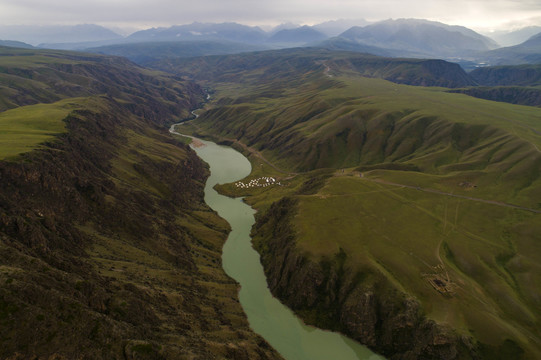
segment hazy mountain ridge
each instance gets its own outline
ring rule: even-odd
[[[294,25],[288,25],[283,29],[267,33],[256,27],[249,27],[236,24],[201,24],[197,23],[163,29],[151,29],[138,32],[128,37],[127,41],[144,41],[199,40],[218,39],[255,44],[272,44],[279,47],[298,46],[321,46],[338,50],[347,50],[361,52],[369,52],[376,55],[383,55],[417,57],[455,58],[483,50],[487,50],[497,47],[494,41],[483,36],[469,29],[459,26],[451,26],[440,23],[423,20],[411,19],[399,19],[382,21],[362,27],[353,27],[334,38],[318,30],[318,25],[323,31],[325,23],[312,26],[301,26],[290,28]],[[337,22],[337,26],[345,22]]]
[[[272,43],[283,44],[292,44],[301,45],[309,43],[317,42],[327,38],[327,36],[320,31],[316,30],[312,27],[307,26],[303,26],[295,29],[287,29],[281,30],[272,35],[266,42]]]
[[[459,57],[474,51],[487,50],[498,47],[493,41],[466,28],[458,26],[451,26],[440,23],[423,20],[408,19],[382,21],[365,27],[353,27],[339,36],[359,43],[386,49],[406,51],[412,53],[418,52],[419,56],[452,57]]]
[[[374,46],[359,43],[353,40],[348,39],[343,37],[333,37],[317,44],[317,46],[326,49],[334,51],[348,51],[379,56],[392,57],[414,57],[419,55],[414,52],[407,52],[398,50],[390,49],[386,49]]]
[[[266,33],[258,27],[254,27],[233,23],[222,23],[218,24],[210,23],[198,23],[196,22],[191,24],[174,26],[167,28],[156,28],[139,31],[127,37],[126,41],[147,41],[198,40],[214,40],[218,39],[255,44],[261,43],[265,41],[267,37]]]
[[[368,21],[363,19],[356,19],[358,20],[350,19],[340,19],[338,20],[334,20],[328,21],[318,24],[311,26],[315,29],[325,34],[330,37],[338,36],[338,35],[351,28],[357,26],[366,26],[372,23]]]
[[[0,46],[10,47],[21,48],[25,48],[29,49],[33,48],[33,46],[29,44],[20,41],[6,40],[0,40]]]
[[[86,50],[97,51],[112,54],[129,54],[129,58],[145,61],[160,57],[161,51],[166,52],[165,56],[187,56],[191,48],[194,56],[234,53],[275,48],[288,48],[298,46],[316,46],[334,50],[352,51],[382,56],[422,58],[437,58],[459,63],[469,70],[479,66],[506,64],[535,63],[541,62],[541,47],[535,41],[535,37],[517,46],[492,50],[499,47],[493,40],[462,26],[456,26],[420,19],[396,19],[372,23],[362,20],[335,20],[311,26],[290,24],[284,24],[267,32],[256,26],[248,26],[236,23],[195,23],[142,30],[124,37],[98,26],[90,25],[80,25],[72,27],[47,27],[50,31],[62,32],[61,36],[51,37],[48,31],[43,31],[39,41],[33,42],[45,48]],[[156,55],[145,53],[149,48],[148,42],[177,42],[187,44],[183,49],[173,50],[161,50]],[[19,27],[23,33],[31,30],[35,33],[40,31],[38,27]],[[337,32],[352,24],[363,24],[347,28],[345,31]],[[5,40],[18,40],[16,35],[13,39],[5,36]],[[106,46],[101,51],[93,48]],[[123,44],[134,44],[132,48]]]
[[[250,52],[265,49],[265,47],[243,43],[238,43],[227,41],[212,41],[180,41],[168,42],[166,41],[111,45],[85,49],[90,52],[125,57],[134,62],[144,66],[150,63],[170,58],[183,57],[194,57],[210,55],[220,55]]]
[[[15,40],[25,42],[35,46],[45,43],[64,43],[111,40],[122,40],[122,36],[102,26],[91,24],[82,24],[71,26],[31,26],[27,25],[23,26],[0,26],[0,38],[7,40]]]
[[[478,61],[485,61],[494,66],[499,65],[509,65],[532,64],[537,64],[541,63],[541,33],[531,37],[526,41],[518,45],[496,49],[491,51],[485,52],[477,56]]]
[[[162,42],[219,42],[255,45],[261,48],[284,48],[296,46],[319,46],[331,49],[370,53],[376,55],[400,57],[436,58],[459,60],[465,56],[470,61],[475,53],[497,47],[493,41],[465,27],[448,25],[436,22],[418,19],[399,19],[370,23],[364,20],[335,20],[311,26],[290,24],[284,24],[269,31],[264,31],[256,26],[248,26],[236,23],[195,23],[159,28],[154,28],[138,31],[124,38],[107,30],[110,36],[96,36],[91,34],[95,26],[85,25],[62,29],[75,34],[71,38],[61,37],[39,42],[42,47],[81,50],[101,46],[135,43]],[[88,29],[88,36],[76,35],[84,29]],[[245,50],[240,46],[236,46],[235,51],[240,52]],[[205,54],[200,51],[194,53],[194,56]],[[222,50],[218,49],[217,54],[223,54]],[[206,53],[213,51],[211,46]]]
[[[490,33],[485,34],[493,39],[503,47],[507,47],[517,45],[522,43],[526,41],[533,36],[541,33],[541,26],[529,26],[517,30],[509,31],[497,31]]]

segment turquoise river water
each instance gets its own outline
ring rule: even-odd
[[[383,358],[373,353],[365,347],[339,334],[304,325],[291,310],[282,304],[270,293],[258,254],[252,247],[249,233],[254,222],[254,210],[239,198],[234,199],[218,194],[213,188],[216,184],[238,181],[251,173],[251,165],[247,158],[232,148],[218,145],[209,141],[200,140],[204,145],[194,149],[201,158],[210,165],[211,174],[205,186],[205,202],[231,225],[232,230],[223,248],[223,265],[225,272],[241,284],[240,302],[254,331],[262,336],[287,360],[382,360]]]

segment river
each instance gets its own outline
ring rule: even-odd
[[[216,184],[238,181],[251,173],[251,165],[247,158],[232,148],[218,145],[212,142],[198,139],[204,146],[193,147],[200,158],[209,164],[211,173],[205,187],[205,202],[231,225],[232,230],[223,248],[223,266],[226,273],[237,281],[241,286],[239,298],[252,329],[263,337],[287,360],[383,360],[365,347],[339,334],[304,325],[291,310],[282,304],[270,293],[258,253],[252,248],[250,234],[251,228],[255,221],[254,216],[255,211],[238,197],[234,199],[218,194],[213,188]],[[171,132],[178,134],[172,126]]]

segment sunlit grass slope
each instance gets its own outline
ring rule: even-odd
[[[423,88],[399,85],[376,79],[347,77],[349,78],[311,80],[301,87],[285,88],[280,92],[276,90],[273,97],[265,97],[267,89],[240,89],[233,85],[223,88],[225,105],[218,105],[204,114],[198,123],[200,127],[229,139],[237,139],[253,146],[282,167],[294,171],[306,171],[314,168],[363,166],[370,169],[385,169],[392,163],[395,169],[416,170],[406,177],[411,185],[425,181],[446,190],[469,194],[472,188],[458,185],[466,181],[477,186],[474,192],[497,200],[515,202],[533,207],[539,207],[541,152],[540,109],[486,101],[459,94],[448,94],[441,89]],[[263,96],[243,94],[262,90]],[[237,99],[226,99],[232,94],[238,93]]]
[[[42,104],[25,106],[6,111],[0,113],[0,160],[10,158],[22,153],[30,151],[44,142],[53,140],[55,136],[66,131],[65,123],[63,121],[70,112],[76,109],[83,109],[86,105],[87,100],[75,98],[64,100],[51,104]]]

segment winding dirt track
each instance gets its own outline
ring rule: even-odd
[[[512,204],[502,202],[493,200],[489,200],[478,198],[455,194],[429,188],[423,188],[410,185],[401,184],[387,181],[379,179],[370,179],[363,176],[362,180],[369,181],[379,183],[387,185],[415,189],[421,191],[447,196],[469,200],[484,203],[500,206],[517,209],[528,211],[535,213],[541,213],[541,210],[534,209]]]

